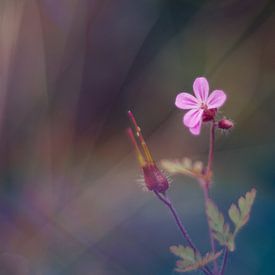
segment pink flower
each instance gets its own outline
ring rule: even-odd
[[[226,100],[226,94],[221,90],[214,90],[209,96],[209,85],[207,79],[204,77],[199,77],[194,80],[193,87],[195,97],[192,95],[184,92],[177,95],[175,103],[176,107],[181,108],[179,109],[190,110],[183,116],[183,121],[184,125],[188,127],[191,133],[195,135],[199,135],[200,133],[201,126],[203,119],[203,115],[209,115],[211,109],[213,114],[213,120],[216,113],[216,109],[222,106]]]

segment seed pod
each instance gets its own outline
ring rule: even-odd
[[[140,127],[137,124],[133,114],[129,111],[128,113],[129,117],[132,122],[134,126],[137,139],[137,141],[135,137],[134,133],[130,127],[128,130],[128,134],[134,146],[139,163],[143,172],[144,179],[145,185],[148,190],[163,193],[169,188],[169,182],[165,175],[161,172],[157,166],[154,161],[147,145],[142,135]]]

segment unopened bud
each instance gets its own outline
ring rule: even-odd
[[[146,186],[150,191],[155,191],[163,193],[169,188],[169,183],[166,177],[165,176],[158,168],[155,164],[150,164],[152,165],[147,165],[143,167],[144,178]]]
[[[218,123],[218,127],[221,129],[227,130],[232,128],[233,126],[234,128],[234,124],[231,120],[227,119],[223,118],[225,119],[221,119]]]
[[[207,122],[213,120],[215,117],[217,112],[217,108],[212,108],[214,109],[206,109],[204,110],[202,118],[203,122]]]

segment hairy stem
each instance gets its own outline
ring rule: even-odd
[[[198,250],[195,246],[187,232],[187,231],[181,221],[177,213],[177,212],[169,198],[166,195],[165,197],[160,194],[157,192],[155,192],[155,193],[160,200],[165,203],[168,208],[169,208],[173,215],[175,219],[176,223],[184,237],[188,243],[193,249],[193,250],[198,251]]]
[[[175,220],[177,225],[185,239],[193,250],[197,253],[200,254],[199,250],[196,247],[190,237],[188,233],[180,219],[178,214],[170,199],[164,193],[163,195],[159,193],[156,191],[154,191],[154,192],[159,199],[168,207],[172,214]],[[212,273],[207,266],[200,269],[207,275],[212,275]]]
[[[215,254],[216,251],[215,244],[212,232],[210,225],[210,221],[206,212],[206,214],[208,225],[209,236],[212,252]],[[209,196],[208,187],[204,184],[202,185],[203,189],[205,204],[205,212],[207,208],[207,201],[209,200]],[[216,259],[213,263],[214,263],[214,274],[218,274],[218,267]]]
[[[223,260],[221,267],[220,275],[223,275],[225,270],[226,265],[228,257],[228,249],[226,246],[225,248]]]
[[[215,135],[215,131],[216,125],[214,119],[211,124],[210,130],[209,147],[208,162],[207,169],[206,173],[211,173],[212,169],[212,165],[214,156],[214,151]]]
[[[215,121],[214,119],[211,123],[210,131],[209,146],[208,162],[206,172],[206,179],[201,182],[201,185],[203,189],[205,204],[205,210],[206,212],[207,203],[209,199],[209,187],[211,183],[212,173],[212,166],[214,157],[214,153],[215,133],[215,128],[216,126]],[[216,249],[214,240],[208,217],[207,218],[208,224],[209,236],[212,252],[215,254]],[[218,274],[218,267],[216,259],[214,262],[214,274]],[[207,212],[206,215],[207,217]]]

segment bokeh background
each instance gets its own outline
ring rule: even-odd
[[[274,274],[275,248],[275,122],[275,2],[271,0],[209,0],[0,0],[0,275],[78,275],[163,275],[176,274],[173,270],[176,259],[169,251],[169,245],[184,243],[167,209],[149,192],[143,192],[137,183],[140,171],[125,131],[129,124],[126,114],[130,108],[135,114],[156,160],[188,156],[195,160],[207,160],[208,133],[206,127],[199,137],[193,137],[182,125],[182,112],[174,107],[175,94],[183,90],[192,92],[192,82],[198,76],[207,76],[212,89],[220,88],[227,92],[228,99],[222,110],[223,114],[235,121],[235,128],[230,134],[218,134],[214,164],[215,179],[211,195],[224,211],[241,195],[253,187],[257,187],[258,193],[250,222],[238,236],[236,252],[230,256],[227,274],[241,275]],[[201,191],[192,180],[177,175],[169,192],[194,241],[205,253],[209,248]]]

